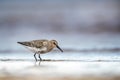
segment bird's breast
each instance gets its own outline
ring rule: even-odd
[[[47,47],[38,48],[34,47],[28,47],[27,45],[26,49],[27,48],[31,51],[35,53],[43,53],[47,52]]]

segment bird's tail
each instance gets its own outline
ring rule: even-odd
[[[30,46],[32,44],[29,42],[16,42],[19,44],[26,46]]]

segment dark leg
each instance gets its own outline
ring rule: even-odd
[[[40,57],[40,53],[39,56],[40,61],[42,61],[42,58]]]
[[[36,54],[35,52],[34,57],[37,62]]]

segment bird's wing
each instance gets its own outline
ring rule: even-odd
[[[31,42],[33,46],[33,47],[40,48],[44,47],[44,45],[45,47],[44,42],[48,42],[48,40],[35,40],[31,41]]]
[[[48,44],[48,40],[34,40],[30,41],[20,42],[16,42],[22,45],[30,47],[41,48],[45,46],[44,43],[47,42]]]

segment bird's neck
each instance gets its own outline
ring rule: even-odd
[[[55,46],[51,44],[53,43],[49,43],[49,45],[47,49],[48,49],[48,52],[52,50],[54,47]]]

